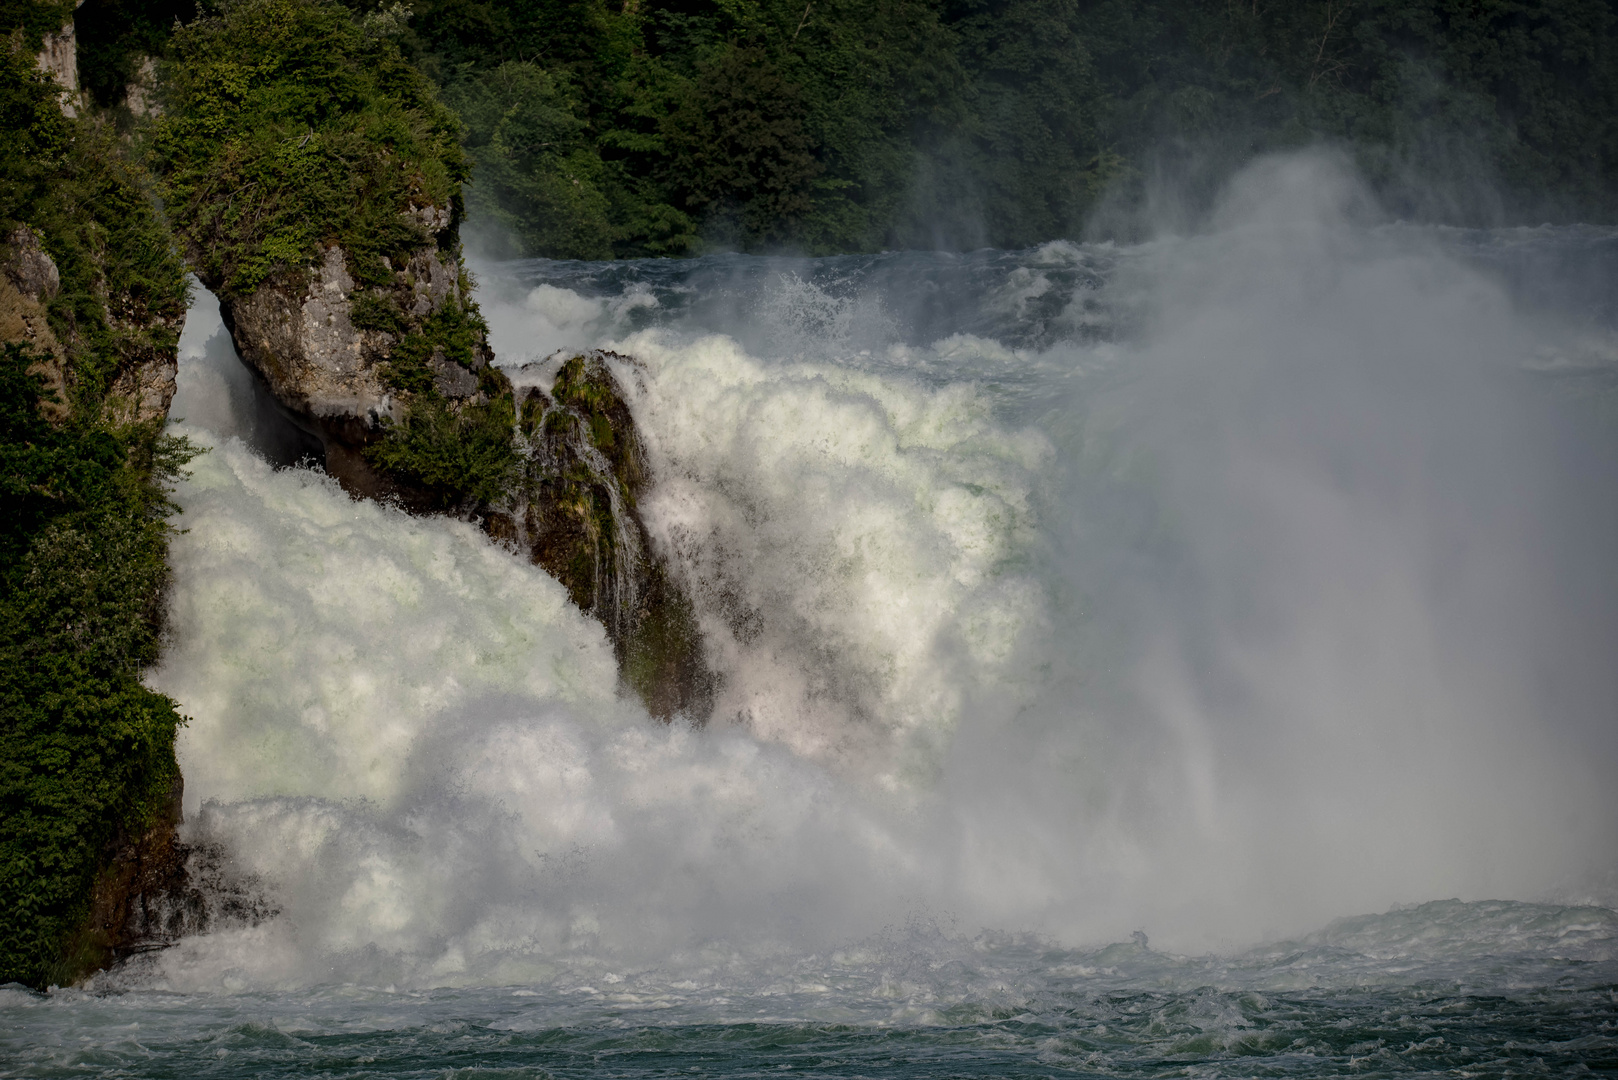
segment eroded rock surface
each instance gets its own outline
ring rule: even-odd
[[[289,419],[321,441],[327,469],[353,493],[367,496],[402,495],[408,503],[410,493],[371,465],[363,451],[383,435],[385,421],[401,422],[407,410],[388,378],[390,361],[411,325],[447,305],[462,305],[459,262],[454,253],[432,246],[417,249],[388,286],[361,288],[352,277],[343,248],[333,245],[304,281],[292,276],[272,279],[245,296],[222,296],[220,312],[240,357],[261,376]],[[439,392],[451,400],[475,398],[479,391],[478,373],[489,365],[488,349],[479,341],[472,347],[472,369],[437,354],[429,360]],[[381,327],[356,317],[356,302],[361,296],[401,318],[396,325]],[[426,223],[448,229],[448,214],[429,207],[415,215]]]

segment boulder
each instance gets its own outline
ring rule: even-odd
[[[612,366],[632,370],[636,361],[614,353],[594,351],[569,358],[561,367],[548,394],[534,386],[523,390],[518,421],[525,448],[525,471],[509,515],[491,519],[485,528],[514,544],[566,586],[575,604],[602,622],[612,642],[624,682],[638,694],[654,717],[704,722],[710,712],[716,679],[705,663],[692,605],[653,546],[637,506],[651,479],[642,444]]]
[[[361,290],[350,272],[346,251],[334,244],[308,273],[275,276],[247,294],[221,296],[221,316],[243,361],[261,377],[287,418],[320,441],[325,467],[352,493],[367,496],[397,495],[410,503],[412,492],[368,463],[364,449],[383,436],[385,423],[402,421],[407,409],[388,379],[388,365],[406,332],[446,305],[464,306],[458,257],[434,245],[417,249],[388,285]],[[480,340],[474,345],[472,369],[436,353],[428,364],[439,392],[452,401],[475,398],[479,392],[479,373],[489,364],[487,347]],[[399,316],[398,324],[384,327],[356,319],[355,303],[359,294]],[[440,212],[428,208],[417,217],[438,225]]]
[[[354,495],[393,498],[414,511],[447,511],[481,521],[489,535],[558,577],[580,609],[600,620],[614,646],[623,679],[657,717],[706,720],[715,680],[706,667],[690,603],[654,549],[636,506],[650,479],[634,421],[612,368],[631,369],[634,361],[607,353],[580,354],[563,364],[549,394],[530,386],[518,398],[493,361],[463,290],[450,213],[430,206],[408,212],[435,243],[413,251],[403,265],[386,264],[390,282],[358,283],[344,249],[332,245],[308,272],[271,278],[246,295],[221,295],[221,314],[239,353],[291,421],[320,440],[326,469]],[[510,438],[511,472],[499,471],[494,491],[444,475],[460,440],[489,439]],[[418,457],[377,455],[372,447],[402,433],[427,445]],[[469,363],[463,335],[454,357],[446,337],[431,329],[453,316],[472,339]]]

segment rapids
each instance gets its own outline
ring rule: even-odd
[[[691,591],[720,686],[706,726],[656,724],[616,686],[611,644],[554,581],[461,523],[348,499],[275,424],[201,293],[186,329],[173,428],[209,448],[180,487],[169,644],[149,683],[182,703],[187,835],[223,847],[233,876],[279,911],[257,925],[224,925],[48,997],[0,990],[1,1048],[16,1075],[269,1075],[315,1067],[336,1075],[637,1075],[789,1069],[827,1075],[1435,1074],[1618,1063],[1618,487],[1618,232],[1587,227],[1465,231],[1387,223],[1340,161],[1308,155],[1264,161],[1239,178],[1205,231],[1129,246],[1060,242],[1027,251],[584,264],[534,261],[476,266],[495,353],[516,382],[546,384],[571,349],[612,348],[655,474],[640,512]]]

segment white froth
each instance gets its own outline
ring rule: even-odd
[[[506,694],[609,714],[616,711],[613,658],[600,627],[572,607],[559,583],[524,566],[465,523],[417,519],[393,508],[351,499],[323,475],[301,470],[274,471],[237,440],[223,440],[198,459],[179,495],[187,530],[173,544],[172,559],[178,584],[171,606],[171,644],[151,684],[183,702],[192,722],[180,739],[180,753],[192,807],[205,795],[239,798],[298,795],[369,799],[388,806],[399,796],[405,759],[436,716],[482,698]]]
[[[764,363],[721,336],[680,344],[650,331],[620,343],[643,366],[622,369],[658,474],[658,487],[642,508],[655,537],[672,553],[697,594],[708,641],[726,678],[715,712],[721,722],[735,720],[804,756],[877,777],[894,790],[935,775],[963,708],[1009,694],[1025,636],[1043,621],[1042,597],[1027,568],[1037,541],[1030,491],[1052,450],[1040,434],[1004,430],[970,384],[931,389],[830,364]]]
[[[618,366],[656,475],[640,511],[694,599],[721,687],[707,730],[659,727],[620,695],[606,638],[546,575],[487,543],[474,527],[353,501],[311,471],[273,471],[230,434],[248,436],[241,366],[205,333],[188,336],[176,413],[210,450],[181,489],[170,649],[152,679],[194,718],[180,741],[193,834],[220,841],[283,909],[269,924],[192,939],[149,960],[144,977],[178,989],[361,980],[410,984],[529,982],[640,966],[664,972],[829,951],[925,909],[976,928],[1049,931],[1075,943],[1119,938],[1144,923],[1158,945],[1195,947],[1305,931],[1335,917],[1448,895],[1528,897],[1611,859],[1612,799],[1599,782],[1611,741],[1535,710],[1554,701],[1537,672],[1556,669],[1599,705],[1603,682],[1579,665],[1548,544],[1586,566],[1606,565],[1552,528],[1571,516],[1532,412],[1490,380],[1529,337],[1499,288],[1423,245],[1355,226],[1356,205],[1322,209],[1307,192],[1320,164],[1260,174],[1254,190],[1292,192],[1272,222],[1251,205],[1225,234],[1138,248],[1114,286],[1148,331],[1126,344],[1027,352],[973,334],[867,350],[883,306],[784,278],[733,337],[672,326],[632,333],[630,315],[656,302],[637,286],[607,298],[498,281],[485,306],[503,364],[599,344],[635,357]],[[1089,249],[1057,244],[1031,254],[994,302],[1029,311]],[[1077,327],[1093,316],[1083,297],[1059,317]]]

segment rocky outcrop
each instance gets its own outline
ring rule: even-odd
[[[126,86],[124,94],[124,105],[136,119],[160,116],[162,111],[158,102],[158,78],[156,60],[151,56],[145,56],[137,66],[133,78]]]
[[[372,467],[363,451],[383,435],[385,423],[402,421],[406,411],[396,386],[389,381],[395,350],[415,325],[448,305],[462,307],[459,264],[453,251],[425,245],[393,272],[393,282],[361,289],[349,270],[347,252],[335,245],[327,248],[321,263],[303,276],[289,275],[269,280],[247,295],[221,298],[221,315],[242,360],[260,376],[291,422],[320,440],[327,470],[353,493],[365,496],[399,495],[410,503],[410,490]],[[473,399],[479,394],[479,375],[489,364],[488,348],[478,339],[472,350],[472,367],[453,363],[439,349],[425,359],[439,393],[451,400]],[[418,213],[418,220],[447,229],[448,215],[431,207]]]
[[[47,389],[43,407],[49,416],[59,420],[66,415],[65,396],[66,352],[48,321],[47,304],[58,295],[61,280],[55,263],[43,249],[40,236],[31,229],[19,228],[6,237],[0,250],[0,340],[27,342],[39,358],[29,370],[44,377]]]
[[[513,543],[565,585],[577,606],[599,619],[609,632],[625,683],[639,694],[654,717],[705,720],[711,707],[715,679],[703,661],[702,644],[689,600],[670,577],[665,562],[655,553],[637,506],[650,481],[642,444],[609,362],[632,369],[633,359],[598,351],[575,356],[562,364],[549,393],[527,386],[520,394],[519,426],[525,450],[525,471],[511,514],[490,513],[484,525],[492,534]]]
[[[35,231],[26,227],[15,230],[0,243],[0,340],[29,342],[40,357],[31,370],[43,377],[48,390],[43,408],[56,420],[67,416],[67,349],[50,324],[47,307],[60,291],[60,273]],[[173,345],[148,344],[128,355],[113,380],[102,406],[114,423],[147,423],[165,418],[176,390],[177,352]],[[150,330],[161,327],[177,335],[179,321],[150,313],[143,325],[128,327],[131,339],[150,338]],[[108,322],[118,327],[120,321],[108,312]]]
[[[564,363],[549,394],[530,386],[516,397],[507,378],[495,368],[462,281],[450,214],[430,205],[409,212],[434,243],[416,250],[402,266],[386,265],[392,280],[360,284],[345,250],[332,245],[307,273],[271,279],[246,295],[221,297],[221,313],[238,351],[291,422],[320,440],[326,469],[354,495],[393,498],[415,510],[445,510],[482,521],[489,534],[560,579],[577,605],[601,621],[612,640],[623,678],[657,717],[706,719],[714,680],[705,666],[691,606],[654,551],[636,506],[649,478],[634,422],[609,365],[633,365],[628,359],[594,352]],[[438,425],[488,424],[498,408],[509,408],[496,433],[516,464],[491,493],[457,495],[454,479],[433,468],[431,476],[378,466],[377,446],[427,416],[427,439]]]
[[[146,423],[166,419],[175,394],[178,365],[176,352],[173,348],[149,350],[148,355],[125,367],[119,372],[110,388],[106,406],[111,417],[117,422]]]
[[[75,23],[70,19],[60,28],[43,36],[42,46],[36,62],[37,67],[63,88],[60,100],[62,110],[68,117],[75,117],[81,103],[79,88]],[[83,0],[78,0],[78,6],[82,5]]]

